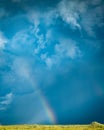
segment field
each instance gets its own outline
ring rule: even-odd
[[[0,128],[0,130],[104,130],[104,125],[96,122],[94,122],[88,125],[18,125],[4,126],[1,125]]]

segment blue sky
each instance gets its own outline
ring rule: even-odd
[[[104,123],[104,62],[104,14],[103,16],[104,8],[104,0],[74,0],[43,0],[0,0],[0,124],[61,124],[86,124],[95,121],[99,122]]]

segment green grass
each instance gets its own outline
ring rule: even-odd
[[[96,122],[92,122],[91,124],[87,125],[17,125],[3,126],[1,124],[0,129],[1,130],[104,130],[104,125]]]

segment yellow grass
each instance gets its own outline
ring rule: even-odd
[[[104,130],[104,125],[96,122],[94,122],[89,125],[17,125],[3,126],[1,124],[0,129],[1,130]]]

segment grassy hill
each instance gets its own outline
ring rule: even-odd
[[[1,130],[104,130],[104,125],[96,122],[92,122],[91,124],[87,125],[17,125],[3,126],[1,124],[0,129]]]

